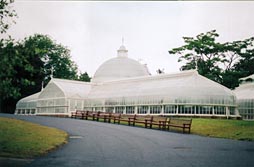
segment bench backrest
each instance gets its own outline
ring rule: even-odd
[[[87,114],[91,115],[92,114],[100,114],[102,112],[98,111],[99,112],[95,111],[87,111]]]
[[[132,115],[134,114],[122,114],[121,117],[123,118],[127,118],[125,119],[130,118],[136,118],[138,116],[136,114]]]
[[[111,112],[111,117],[120,118],[121,118],[121,114],[119,113],[114,113],[112,114]]]
[[[76,114],[81,114],[86,112],[82,110],[76,110]]]
[[[154,117],[150,115],[143,115],[145,116],[140,115],[136,115],[136,119],[141,120],[149,120],[153,121],[153,119]]]
[[[167,120],[167,117],[158,116],[154,116],[153,119],[154,122],[165,121]]]
[[[173,118],[169,118],[168,120],[169,124],[176,124],[181,125],[186,124],[191,125],[192,121],[192,119],[185,119]]]

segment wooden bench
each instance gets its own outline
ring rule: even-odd
[[[111,116],[111,117],[113,120],[114,125],[116,123],[120,124],[121,116],[123,116],[119,113],[113,113]]]
[[[158,116],[154,116],[152,121],[147,123],[149,124],[148,125],[151,129],[153,125],[157,125],[159,129],[161,129],[165,130],[166,128],[167,121],[167,117]]]
[[[85,117],[86,111],[78,110],[74,111],[76,112],[71,112],[71,118],[75,118],[75,119],[79,118],[80,119],[84,119]]]
[[[122,114],[116,114],[116,113],[113,115],[114,123],[116,123],[120,124],[122,122],[127,122],[128,124],[129,125],[130,125],[130,121],[136,118],[136,115],[132,115]]]
[[[187,128],[188,131],[187,132],[190,133],[190,132],[192,121],[192,119],[185,119],[173,118],[169,118],[166,125],[168,130],[170,129],[170,127],[182,128],[183,129],[183,133],[185,133]]]
[[[120,124],[122,122],[127,122],[129,125],[129,120],[130,118],[134,118],[136,116],[134,115],[130,115],[122,114],[116,115],[118,114],[114,114],[114,118],[112,119],[114,119],[114,123],[118,122],[116,123]]]
[[[92,117],[93,121],[96,120],[98,121],[100,113],[101,113],[99,110],[98,112],[94,112],[92,113]]]
[[[111,117],[112,113],[110,112],[98,112],[100,113],[95,116],[97,121],[99,121],[99,119],[103,119],[104,122],[106,122],[110,123],[111,121]]]
[[[93,122],[95,120],[97,120],[97,119],[100,114],[100,112],[98,112],[88,111],[85,115],[85,119],[88,120],[88,118],[92,118]]]
[[[133,117],[129,117],[128,120],[128,125],[131,125],[132,123],[132,126],[135,126],[136,123],[144,124],[146,129],[148,126],[146,125],[150,124],[151,125],[152,120],[153,122],[153,116],[148,115],[144,116],[142,116],[134,115]]]
[[[71,112],[71,118],[75,118],[76,116],[76,110],[75,112]]]

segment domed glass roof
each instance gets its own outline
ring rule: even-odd
[[[118,56],[107,61],[100,66],[97,70],[92,80],[92,82],[102,82],[116,80],[134,77],[145,76],[151,75],[150,74],[146,66],[146,65],[141,64],[137,61],[129,58],[127,57],[128,49],[127,51],[123,45],[122,45],[118,51]]]
[[[36,93],[21,99],[17,102],[16,107],[18,109],[23,108],[21,109],[36,108],[36,104],[39,96],[41,92],[37,92],[39,93]]]
[[[242,82],[234,91],[235,95],[236,93],[237,99],[254,99],[254,74],[244,78],[240,78],[240,82],[241,80]]]
[[[254,83],[246,83],[248,84],[243,84],[236,88],[234,92],[236,95],[238,100],[239,99],[254,99]]]
[[[125,100],[128,98],[133,99],[137,98],[138,101],[143,101],[143,103],[147,104],[146,100],[149,98],[149,100],[155,100],[162,101],[169,103],[178,103],[201,104],[205,104],[209,105],[214,104],[227,105],[225,104],[235,105],[235,97],[232,91],[225,87],[200,75],[194,70],[190,70],[174,74],[164,74],[146,77],[142,77],[110,82],[105,83],[105,84],[93,87],[90,93],[90,98],[124,98]]]

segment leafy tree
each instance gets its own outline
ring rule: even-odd
[[[78,80],[88,82],[90,82],[91,78],[89,76],[87,72],[83,73],[81,73],[78,78]]]
[[[241,72],[237,71],[237,67],[239,70],[243,60],[246,60],[246,57],[253,57],[253,50],[249,49],[251,46],[253,49],[253,38],[246,39],[242,41],[237,41],[222,43],[216,42],[216,38],[220,35],[215,30],[206,33],[202,33],[196,36],[196,38],[190,37],[183,37],[185,45],[177,48],[174,48],[168,52],[171,54],[176,54],[180,55],[178,61],[184,61],[187,63],[181,67],[181,70],[197,69],[200,74],[208,78],[226,86],[230,88],[235,88],[238,84],[238,78],[244,74]]]
[[[5,108],[5,111],[14,111],[15,105],[17,101],[21,98],[32,94],[40,91],[42,80],[46,85],[50,78],[53,71],[53,77],[60,78],[70,79],[75,80],[88,80],[89,76],[86,72],[79,77],[77,73],[78,69],[76,64],[71,60],[70,55],[70,50],[60,44],[58,44],[49,37],[45,35],[36,34],[25,39],[19,42],[15,42],[15,41],[11,39],[7,40],[1,40],[0,47],[0,56],[1,60],[0,65],[0,101],[2,102],[2,106],[11,106],[11,108]]]
[[[58,44],[54,41],[48,36],[46,35],[36,34],[32,36],[29,36],[31,37],[25,39],[23,43],[24,43],[24,52],[23,54],[29,55],[33,57],[39,58],[41,62],[40,70],[46,83],[50,80],[51,73],[53,73],[53,77],[67,79],[74,79],[72,80],[78,79],[77,71],[78,71],[77,65],[71,60],[70,54],[70,50],[60,44]]]
[[[50,79],[50,76],[53,71],[53,77],[69,79],[79,79],[77,72],[77,66],[70,58],[70,50],[60,44],[58,44],[45,35],[36,34],[36,35],[26,38],[22,41],[16,42],[9,35],[9,39],[0,39],[0,112],[13,112],[16,104],[17,100],[21,98],[39,91],[41,88],[41,82],[45,80],[46,84]],[[16,22],[12,18],[18,17],[15,11],[10,6],[15,0],[0,0],[0,34],[6,33],[11,24]],[[86,75],[85,74],[79,77],[85,80]],[[87,75],[89,79],[88,73]]]
[[[32,69],[33,73],[26,74],[26,75],[30,75],[30,79],[35,83],[33,87],[29,86],[23,88],[22,97],[38,92],[41,88],[42,81],[46,85],[50,81],[51,77],[60,78],[65,79],[78,80],[78,76],[77,74],[78,69],[76,64],[71,60],[70,54],[70,50],[64,46],[60,44],[58,44],[54,41],[47,35],[36,34],[24,39],[21,43],[21,54],[28,60],[27,64],[31,64]],[[18,76],[25,76],[25,72],[20,75]]]
[[[20,58],[16,56],[14,48],[16,47],[11,38],[9,36],[9,39],[0,39],[0,60],[1,58],[0,65],[0,112],[2,112],[2,106],[8,106],[8,104],[4,104],[4,99],[8,98],[9,97],[15,97],[19,96],[19,89],[17,88],[12,87],[12,80],[16,79],[14,78],[9,77],[12,76],[15,72],[14,68],[12,67],[12,63],[18,60]],[[11,19],[15,17],[17,16],[15,10],[11,9],[11,8],[10,4],[14,2],[13,0],[0,0],[0,34],[5,34],[9,27],[10,27],[11,23],[15,23],[15,21]],[[11,58],[7,56],[11,56],[12,55],[14,56]],[[26,80],[22,80],[23,83]]]
[[[20,44],[11,39],[3,40],[3,38],[0,42],[0,60],[1,58],[0,65],[0,111],[4,110],[3,109],[3,106],[7,107],[6,110],[8,110],[11,105],[15,100],[21,96],[21,91],[22,87],[30,85],[33,85],[33,83],[29,78],[29,76],[25,75],[24,74],[21,78],[20,74],[25,73],[27,73],[33,75],[33,70],[32,66],[28,63],[27,64],[27,59],[20,54],[21,49]]]
[[[234,64],[233,69],[234,67],[234,70],[241,72],[241,76],[247,76],[253,74],[254,74],[254,37],[247,39],[241,43],[244,47],[239,51],[238,50],[239,57],[240,55],[240,60]]]
[[[11,9],[11,8],[10,4],[14,2],[14,0],[0,0],[0,34],[6,33],[6,32],[10,26],[11,23],[15,23],[15,21],[14,20],[10,21],[12,17],[13,18],[18,16],[17,15],[15,11],[16,10]]]

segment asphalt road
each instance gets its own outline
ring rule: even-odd
[[[61,129],[69,133],[69,143],[57,150],[45,156],[37,158],[28,165],[30,167],[54,167],[58,166],[65,167],[125,167],[153,167],[157,166],[164,167],[197,167],[201,166],[210,167],[254,167],[254,142],[238,141],[222,139],[203,137],[195,135],[170,132],[118,125],[103,123],[92,121],[79,120],[64,118],[43,117],[35,116],[20,116],[0,114],[3,117],[11,117]]]

